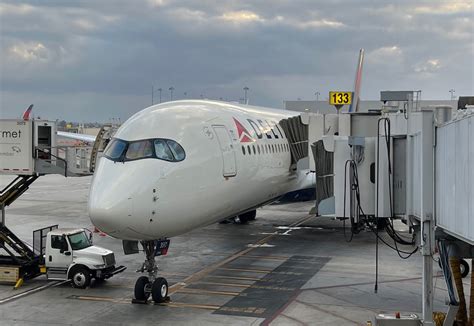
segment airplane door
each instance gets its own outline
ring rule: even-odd
[[[236,175],[236,160],[235,153],[230,135],[226,127],[222,125],[212,125],[213,128],[220,146],[221,151],[223,160],[223,177],[231,177]]]

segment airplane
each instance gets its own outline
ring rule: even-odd
[[[103,232],[124,242],[124,251],[138,252],[138,241],[142,245],[146,260],[138,271],[149,275],[137,278],[134,289],[135,300],[146,302],[150,296],[157,303],[167,300],[168,284],[165,278],[159,277],[155,257],[167,252],[170,238],[204,226],[237,216],[243,222],[254,219],[257,208],[270,203],[291,192],[315,187],[315,180],[308,169],[299,170],[292,164],[291,145],[279,121],[300,115],[298,112],[209,100],[183,100],[167,102],[148,107],[130,117],[117,131],[107,146],[95,170],[90,189],[88,207],[91,222]],[[361,48],[356,73],[353,110],[357,112],[358,108],[364,50]],[[60,136],[93,142],[95,137],[59,132]]]
[[[162,302],[167,298],[168,284],[164,278],[159,277],[155,257],[163,249],[167,250],[169,238],[183,234],[192,230],[236,216],[247,221],[254,218],[258,207],[267,204],[292,191],[314,187],[314,176],[308,174],[309,170],[297,170],[292,164],[288,137],[279,123],[280,121],[301,114],[297,112],[208,100],[182,100],[153,105],[137,113],[127,120],[117,131],[105,150],[96,168],[91,184],[88,206],[89,213],[92,223],[103,232],[115,238],[124,240],[124,244],[139,241],[144,249],[146,259],[140,270],[149,275],[139,277],[134,288],[135,300],[146,301],[151,296],[155,302]]]

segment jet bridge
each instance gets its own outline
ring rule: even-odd
[[[362,230],[372,230],[376,235],[377,247],[381,230],[385,230],[384,236],[389,235],[396,249],[410,255],[420,251],[423,257],[423,307],[422,316],[423,324],[431,325],[433,321],[433,267],[434,243],[438,242],[442,253],[440,261],[446,276],[450,298],[450,308],[445,319],[445,326],[453,320],[458,302],[455,296],[448,262],[450,258],[474,258],[474,226],[472,222],[474,189],[474,107],[470,106],[470,99],[463,98],[464,107],[456,109],[448,106],[430,107],[420,107],[420,91],[381,92],[381,106],[365,113],[337,114],[321,114],[303,113],[297,122],[306,126],[308,137],[308,152],[312,152],[309,163],[310,169],[316,172],[316,214],[339,218],[347,227],[350,239]],[[409,226],[410,234],[402,236],[392,227],[395,219],[401,220]],[[376,255],[375,278],[375,291],[377,291],[378,259]],[[378,325],[385,325],[383,320],[378,319]]]

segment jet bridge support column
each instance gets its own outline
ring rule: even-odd
[[[434,182],[434,136],[433,115],[432,111],[422,111],[422,118],[421,141],[422,142],[421,165],[421,235],[420,239],[421,251],[423,258],[423,270],[422,309],[423,325],[434,325],[433,320],[433,265],[432,254],[434,250],[434,223],[433,218],[434,214]]]

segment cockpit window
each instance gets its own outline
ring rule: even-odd
[[[104,155],[112,160],[117,160],[121,158],[127,146],[127,142],[124,141],[119,139],[112,139],[112,140],[108,145],[105,151]]]
[[[176,142],[176,141],[168,139],[148,139],[128,142],[117,138],[113,138],[105,150],[105,157],[115,162],[123,162],[148,158],[155,158],[172,162],[177,162],[185,159],[185,152],[181,145]]]
[[[154,142],[155,151],[156,155],[157,158],[169,161],[173,161],[174,160],[173,155],[165,141],[160,139],[156,139]]]
[[[138,141],[129,143],[127,151],[125,157],[126,160],[133,160],[142,158],[146,158],[153,157],[152,141],[150,140],[141,140],[143,141]]]
[[[183,148],[176,142],[172,140],[166,140],[166,142],[168,145],[173,154],[176,161],[182,161],[185,157],[185,153]]]

